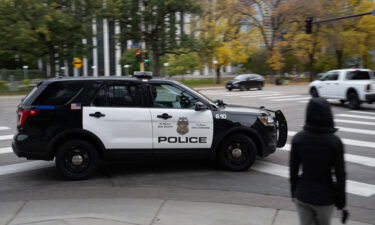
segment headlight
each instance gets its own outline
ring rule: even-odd
[[[274,120],[272,116],[268,115],[269,116],[258,116],[259,120],[265,125],[267,126],[271,126],[274,125]]]

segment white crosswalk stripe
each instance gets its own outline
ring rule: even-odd
[[[360,121],[352,120],[334,119],[336,120],[333,120],[337,123],[342,123],[357,124],[365,125],[370,126],[375,126],[375,122]]]
[[[361,129],[352,128],[342,127],[336,126],[336,128],[340,131],[354,133],[358,133],[371,135],[375,135],[375,130],[371,130]]]
[[[13,135],[3,135],[1,136],[0,137],[0,141],[7,140],[11,140],[13,137]]]
[[[374,115],[375,117],[375,112],[371,112],[357,111],[348,111],[351,113],[358,113],[363,114]]]
[[[262,97],[275,96],[279,96],[283,94],[266,94],[264,95],[250,95],[238,96],[243,98],[256,97]]]
[[[367,116],[358,115],[344,114],[337,114],[339,115],[335,115],[341,117],[346,117],[355,118],[364,119],[375,120],[375,117]]]
[[[294,100],[292,101],[297,100],[311,99],[309,98],[311,97],[298,97],[300,98],[295,98],[289,99],[291,98],[281,99],[274,99],[270,101],[289,101]]]
[[[265,97],[262,99],[272,99],[287,98],[291,98],[300,97],[304,97],[301,95],[282,95],[284,96],[269,97]]]
[[[4,148],[0,148],[0,154],[10,153],[13,152],[12,148],[10,147],[6,147]]]
[[[0,126],[0,131],[4,130],[8,130],[12,128],[9,127],[3,126]]]
[[[358,140],[351,139],[341,138],[342,142],[347,145],[355,146],[359,147],[374,148],[375,148],[375,142],[362,141]],[[290,136],[294,136],[297,132],[293,131],[288,131],[288,135]]]
[[[1,166],[0,167],[0,176],[3,175],[13,174],[15,173],[24,172],[28,171],[41,169],[50,167],[54,166],[52,162],[40,161],[30,161],[32,162],[18,163],[9,165]]]
[[[351,154],[346,153],[345,156],[345,161],[353,163],[359,164],[370,167],[375,167],[375,158],[362,156]],[[286,144],[283,148],[279,148],[279,150],[290,151],[291,147],[291,145],[290,144]]]

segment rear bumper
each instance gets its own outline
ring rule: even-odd
[[[12,146],[13,152],[19,157],[28,158],[26,159],[45,160],[52,160],[53,158],[52,154],[50,154],[47,150],[47,145],[46,143],[44,144],[33,141],[31,141],[28,135],[18,133],[13,137]]]
[[[365,100],[371,102],[375,102],[375,94],[365,94]]]

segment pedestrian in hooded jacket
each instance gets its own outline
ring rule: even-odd
[[[344,157],[344,147],[339,137],[333,134],[338,130],[334,128],[333,116],[331,110],[330,105],[324,98],[312,98],[307,107],[305,125],[302,131],[298,132],[293,139],[290,155],[290,174],[291,194],[296,205],[301,225],[329,225],[332,216],[334,205],[339,209],[343,209],[346,204],[346,200],[345,183],[346,177]]]

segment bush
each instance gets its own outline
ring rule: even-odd
[[[6,81],[0,81],[0,90],[7,90],[8,88],[8,82]]]

